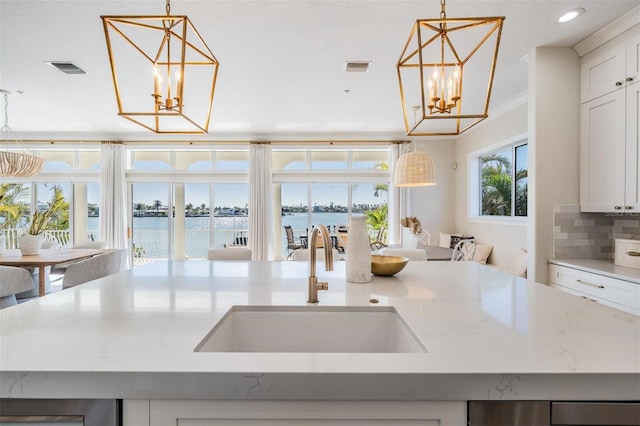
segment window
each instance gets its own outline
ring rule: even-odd
[[[134,261],[143,261],[137,258],[198,259],[206,258],[208,248],[246,245],[248,229],[248,189],[247,178],[249,166],[249,152],[247,148],[183,149],[168,148],[162,152],[144,147],[133,147],[128,149],[131,160],[127,172],[127,180],[131,183],[132,197],[131,213],[133,250]]]
[[[479,216],[504,216],[508,217],[519,216],[527,217],[527,162],[528,158],[526,141],[520,141],[478,156],[480,178],[479,182],[480,208]]]
[[[367,223],[373,232],[387,226],[390,149],[385,147],[380,149],[344,148],[319,148],[309,149],[274,148],[272,155],[274,190],[274,211],[281,213],[275,218],[274,229],[275,235],[280,235],[276,244],[276,256],[286,257],[288,253],[284,226],[291,226],[295,237],[304,236],[315,224],[324,224],[332,233],[338,226],[348,224],[352,214],[367,216]]]

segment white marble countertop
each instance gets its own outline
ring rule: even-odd
[[[306,262],[233,262],[179,261],[156,262],[0,311],[0,397],[51,397],[325,399],[640,399],[640,318],[473,262],[411,262],[395,277],[375,277],[367,285],[344,282],[344,262],[337,262],[335,271],[325,272],[318,266],[318,276],[329,281],[329,290],[319,292],[320,306],[371,306],[370,299],[378,299],[378,306],[394,306],[427,348],[427,353],[376,354],[298,353],[197,353],[192,351],[232,305],[306,305]]]
[[[565,266],[593,273],[640,284],[640,269],[637,269],[626,267],[616,265],[613,260],[593,259],[549,259],[549,263]]]

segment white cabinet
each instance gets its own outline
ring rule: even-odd
[[[466,424],[466,401],[444,401],[440,402],[420,401],[282,401],[192,400],[156,400],[146,401],[137,400],[128,405],[126,400],[124,406],[124,426],[210,426],[250,426],[300,425],[363,426],[367,425],[394,426],[400,424],[410,426],[457,426]],[[127,413],[127,407],[140,413]]]
[[[637,82],[640,78],[640,64],[639,60],[640,42],[640,28],[636,26],[583,56],[581,63],[581,98],[583,103],[603,95],[623,88],[627,85]]]
[[[640,316],[640,284],[597,274],[581,270],[554,264],[549,264],[549,282],[550,286],[555,287],[572,294],[579,296],[583,298],[625,311]]]
[[[638,133],[640,92],[639,72],[640,28],[636,26],[610,42],[582,57],[581,76],[582,104],[581,109],[580,178],[580,198],[581,212],[640,212],[640,186],[639,182],[640,160]]]

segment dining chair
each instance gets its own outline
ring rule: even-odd
[[[226,248],[219,248],[209,249],[207,255],[207,260],[252,260],[252,252],[250,248],[242,247],[228,247]]]
[[[382,255],[389,256],[404,257],[414,261],[428,261],[427,251],[423,249],[397,248],[382,248],[378,253]]]
[[[292,257],[294,261],[309,261],[309,248],[305,249],[299,249],[294,251]],[[324,262],[324,248],[316,248],[316,259],[320,262]],[[337,249],[333,248],[332,253],[334,262],[339,260],[339,253]]]
[[[17,300],[39,297],[39,268],[27,268],[31,276],[34,284],[34,287],[26,291],[18,293],[15,296]],[[45,266],[45,294],[52,292],[52,286],[50,276],[52,272],[52,266]],[[60,248],[60,244],[54,241],[48,240],[44,240],[40,249],[56,249]]]
[[[76,249],[104,249],[108,246],[106,241],[85,241],[80,243],[76,244],[69,248]]]
[[[387,245],[384,241],[385,240],[384,236],[386,229],[385,227],[381,227],[378,231],[377,235],[374,240],[370,243],[371,250],[373,251],[377,251],[388,246]]]
[[[344,225],[338,227],[336,234],[337,240],[336,247],[340,253],[345,253],[347,247],[348,241],[348,229],[349,228]]]
[[[286,260],[290,259],[294,251],[301,248],[303,248],[307,245],[303,243],[299,238],[297,243],[292,227],[289,225],[285,225],[284,227],[287,240],[287,246],[288,254]]]
[[[37,296],[37,290],[31,275],[27,269],[20,267],[4,266],[0,266],[0,309],[18,304],[16,294],[21,293],[25,293],[35,288]]]
[[[74,245],[69,248],[73,249],[104,249],[108,246],[106,241],[85,241]],[[65,273],[66,270],[71,263],[63,263],[52,266],[51,273],[60,275]]]
[[[115,274],[127,268],[127,249],[119,249],[95,256],[69,265],[66,270],[63,278],[62,287],[64,289],[78,285],[110,275]]]
[[[474,258],[476,250],[476,244],[474,240],[468,239],[470,240],[460,240],[454,247],[451,259],[451,261],[472,261]]]

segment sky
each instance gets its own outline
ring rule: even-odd
[[[312,205],[328,205],[332,203],[344,206],[348,205],[348,183],[313,183],[310,190],[307,183],[287,183],[282,185],[282,205],[307,205],[309,191],[313,194]],[[215,206],[224,207],[244,207],[248,202],[248,183],[214,183]],[[168,205],[169,197],[169,183],[134,183],[133,188],[133,204],[141,203],[152,206],[156,200],[160,200],[164,206]],[[208,183],[185,183],[185,204],[192,203],[195,207],[204,204],[209,207],[209,188]],[[373,184],[356,184],[353,188],[352,202],[358,204],[363,203],[378,204],[387,200],[386,196],[380,197],[373,197],[374,189]],[[155,171],[170,170],[170,165],[163,161],[136,161],[133,166],[135,170],[144,170]],[[347,174],[346,161],[312,161],[311,166],[314,170],[344,170]],[[217,161],[218,170],[246,170],[248,166],[248,160],[241,161]],[[97,183],[89,183],[87,187],[87,197],[90,204],[100,204],[99,186]],[[191,164],[188,170],[211,170],[211,161],[199,161]],[[374,161],[354,161],[352,168],[357,169],[371,169],[378,163]],[[70,165],[64,162],[48,161],[46,168],[50,170],[70,169]],[[306,166],[305,161],[292,161],[285,166],[284,170],[305,170]]]

